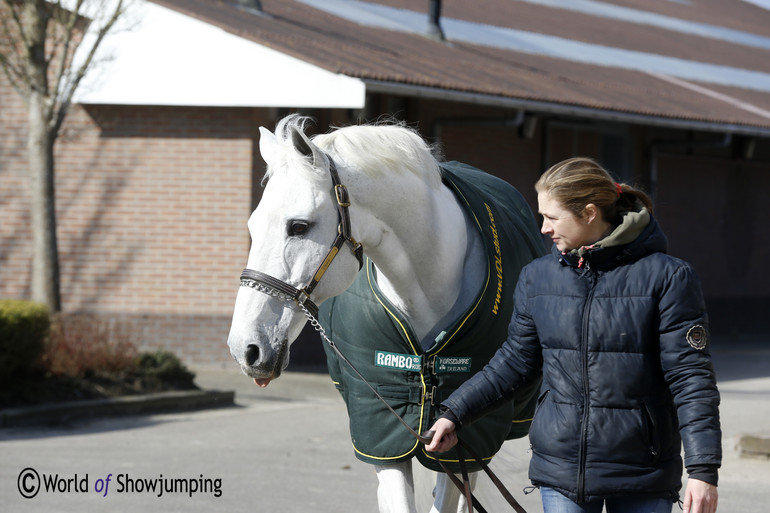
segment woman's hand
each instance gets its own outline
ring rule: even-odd
[[[717,509],[718,494],[716,486],[697,479],[688,479],[684,497],[683,508],[683,513],[715,513]]]
[[[426,445],[426,451],[431,452],[444,452],[449,450],[456,445],[458,441],[454,422],[444,418],[439,418],[432,427],[431,429],[434,433],[431,443]]]

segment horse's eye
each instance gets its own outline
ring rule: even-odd
[[[309,227],[309,223],[301,221],[293,221],[289,223],[288,232],[288,236],[299,236],[303,235],[308,232]]]

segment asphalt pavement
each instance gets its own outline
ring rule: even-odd
[[[233,366],[219,368],[196,369],[198,386],[210,390],[235,391],[235,406],[174,413],[97,418],[90,417],[53,427],[21,427],[0,429],[0,511],[7,512],[235,512],[306,513],[377,512],[376,479],[373,467],[354,458],[343,402],[325,373],[287,372],[265,389],[258,388]],[[770,460],[761,450],[758,457],[741,457],[748,444],[740,438],[749,434],[762,443],[770,438],[770,336],[719,337],[711,345],[721,393],[724,459],[719,484],[719,512],[732,513],[764,512],[770,502]],[[527,487],[528,440],[508,441],[491,466],[528,513],[542,513],[538,491],[525,495],[522,490]],[[482,474],[478,479],[477,496],[490,513],[512,511]],[[429,511],[429,472],[423,471],[416,476],[416,487],[422,491],[417,501],[421,511]]]

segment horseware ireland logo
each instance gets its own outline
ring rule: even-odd
[[[437,357],[435,368],[435,373],[471,372],[471,368],[472,358],[460,356],[461,357]]]
[[[376,351],[375,360],[375,366],[408,371],[420,372],[422,368],[422,356],[416,355],[392,353],[381,351]]]

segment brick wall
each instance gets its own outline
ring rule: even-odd
[[[246,222],[254,201],[252,194],[253,178],[263,165],[254,145],[259,124],[272,125],[254,109],[161,108],[154,107],[74,106],[56,145],[56,195],[63,312],[90,312],[133,321],[142,348],[166,347],[177,352],[189,363],[230,362],[226,341],[240,271],[245,264],[249,243]],[[25,108],[15,93],[0,85],[0,209],[0,297],[29,298],[31,251],[25,147]]]
[[[29,275],[31,264],[31,240],[27,228],[30,222],[29,203],[29,185],[26,168],[26,109],[18,94],[8,86],[4,76],[0,73],[0,298],[29,296]]]

